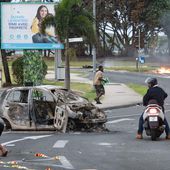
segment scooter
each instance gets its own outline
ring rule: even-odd
[[[157,104],[149,104],[146,108],[143,115],[144,124],[143,126],[146,132],[147,137],[148,136],[151,136],[151,140],[154,141],[156,141],[161,135],[164,131],[165,130],[164,119],[165,117],[161,107]]]

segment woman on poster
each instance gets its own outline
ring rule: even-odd
[[[47,7],[44,5],[42,5],[38,8],[37,13],[32,23],[31,29],[32,33],[34,33],[34,36],[33,34],[32,38],[33,43],[58,43],[58,41],[56,37],[51,33],[53,32],[48,31],[47,30],[45,34],[43,34],[40,32],[41,28],[41,24],[44,18],[49,16],[52,15],[49,11]]]

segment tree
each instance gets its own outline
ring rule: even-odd
[[[159,20],[160,21],[160,25],[163,29],[164,33],[166,34],[168,39],[168,44],[169,54],[170,56],[170,1],[167,1],[166,8],[165,8],[163,12],[162,10],[161,16]]]
[[[6,51],[1,49],[1,53],[2,61],[4,72],[6,83],[6,85],[11,85],[11,80],[9,70],[7,59],[7,57],[6,59],[7,55]],[[1,2],[10,2],[10,0],[1,0]],[[1,30],[0,31],[0,42],[1,40]],[[1,4],[0,6],[0,16],[1,14]],[[0,18],[0,24],[1,24],[1,16]],[[0,29],[1,29],[1,25],[0,25]]]
[[[142,43],[146,40],[146,42],[153,38],[159,31],[163,29],[168,36],[168,25],[167,25],[169,17],[167,13],[169,10],[170,4],[169,6],[170,0],[96,0],[97,15],[97,35],[98,42],[101,42],[100,46],[105,50],[114,51],[115,48],[119,50],[122,53],[126,55],[129,50],[128,48],[132,46],[132,47],[136,47],[136,39],[138,43],[138,41],[136,38],[141,30],[143,36]],[[88,9],[92,9],[92,4],[91,0],[84,0],[84,6]],[[160,20],[165,20],[165,22],[160,23]],[[165,15],[164,19],[161,17]],[[111,31],[113,33],[107,33]]]
[[[93,19],[89,12],[86,11],[83,7],[82,0],[62,0],[56,5],[55,6],[55,16],[51,16],[44,19],[42,23],[42,33],[46,32],[45,31],[45,28],[52,25],[55,26],[55,30],[56,32],[59,36],[62,42],[65,42],[65,87],[66,89],[70,89],[70,65],[69,61],[70,61],[68,52],[69,46],[69,38],[71,38],[71,35],[79,36],[83,36],[87,38],[90,42],[95,42],[95,36],[93,28]]]

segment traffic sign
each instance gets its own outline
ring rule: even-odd
[[[142,64],[146,63],[145,62],[145,57],[141,56],[139,56],[139,62]]]

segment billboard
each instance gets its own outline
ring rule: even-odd
[[[1,49],[14,49],[18,50],[23,49],[63,49],[64,45],[60,43],[59,39],[55,33],[54,28],[50,27],[46,29],[45,34],[41,34],[40,31],[41,27],[41,23],[46,16],[50,15],[54,15],[54,4],[50,4],[44,3],[46,4],[20,3],[2,3],[1,6]]]

